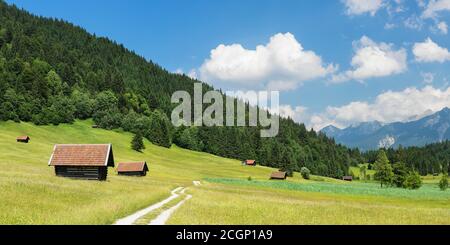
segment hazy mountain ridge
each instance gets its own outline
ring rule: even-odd
[[[392,147],[396,148],[401,145],[404,146],[423,146],[427,144],[439,142],[450,139],[450,109],[447,107],[440,111],[430,115],[414,121],[404,122],[399,122],[384,124],[376,121],[372,122],[366,122],[343,129],[340,129],[331,125],[320,131],[333,138],[338,142],[350,147],[358,147],[363,150],[372,150],[381,147]]]

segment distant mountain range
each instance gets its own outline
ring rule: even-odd
[[[340,129],[331,125],[320,130],[328,136],[334,138],[336,142],[351,147],[357,147],[363,150],[371,150],[384,147],[388,148],[391,147],[396,148],[401,145],[404,146],[423,146],[430,143],[440,142],[446,140],[450,140],[450,108],[444,108],[444,109],[431,115],[422,118],[414,121],[404,122],[397,122],[388,124],[384,124],[378,121],[361,123],[344,129]]]

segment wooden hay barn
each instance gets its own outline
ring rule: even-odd
[[[246,160],[244,161],[245,165],[250,166],[256,166],[256,160]]]
[[[31,138],[28,136],[20,136],[16,138],[16,141],[20,143],[29,143],[29,142]]]
[[[118,166],[117,171],[119,175],[134,176],[146,176],[146,175],[149,170],[146,162],[145,161],[143,162],[137,162],[119,163]]]
[[[54,148],[53,153],[49,161],[49,166],[55,166],[55,175],[62,177],[68,177],[72,178],[103,181],[107,179],[108,167],[114,167],[114,158],[111,144],[80,144],[78,145],[74,144],[72,145],[55,145]]]
[[[351,176],[343,176],[343,180],[346,181],[353,181],[353,177]]]
[[[270,177],[271,180],[285,180],[287,178],[287,174],[288,173],[279,171],[277,172],[273,172]]]

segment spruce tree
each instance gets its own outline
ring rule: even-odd
[[[374,168],[376,172],[375,177],[376,179],[380,181],[381,188],[383,185],[387,186],[392,184],[393,179],[394,175],[392,167],[390,163],[384,150],[382,149],[381,149],[378,154],[377,159],[374,164]]]
[[[445,191],[448,187],[449,186],[448,179],[448,173],[444,173],[439,183],[439,188],[443,191]]]
[[[139,132],[136,134],[135,134],[131,142],[131,146],[133,150],[140,152],[142,152],[143,149],[145,149],[145,146],[143,141],[143,137],[141,133]]]

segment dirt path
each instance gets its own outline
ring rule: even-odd
[[[133,225],[136,220],[152,211],[157,209],[168,203],[172,200],[178,197],[180,195],[176,193],[181,190],[181,193],[184,193],[185,188],[181,187],[179,187],[171,191],[171,196],[167,198],[162,201],[152,205],[133,214],[121,219],[117,220],[114,224],[115,225]],[[187,199],[185,199],[181,202],[183,202]],[[179,202],[177,205],[180,204]]]
[[[151,225],[165,225],[165,224],[175,210],[179,208],[180,206],[184,204],[185,201],[189,200],[193,196],[188,194],[185,198],[174,206],[163,212],[157,217],[148,224]],[[184,192],[184,191],[185,190],[181,191]]]

